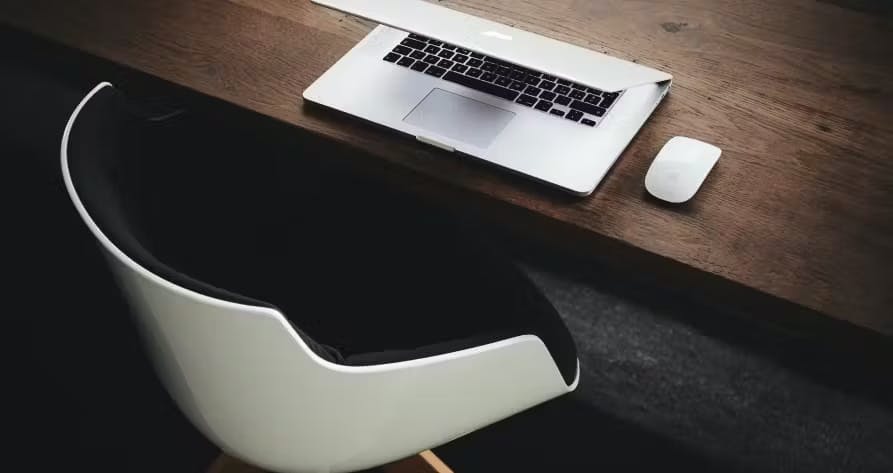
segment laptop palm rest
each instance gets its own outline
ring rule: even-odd
[[[435,88],[404,118],[404,122],[430,131],[438,135],[446,137],[486,149],[515,116],[515,113],[475,100],[456,94]]]

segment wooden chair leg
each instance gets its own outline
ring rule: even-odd
[[[444,462],[431,451],[428,450],[418,455],[381,467],[381,470],[385,473],[455,473]]]
[[[264,473],[264,471],[256,467],[247,464],[225,454],[226,453],[222,453],[212,464],[207,473]]]
[[[383,466],[379,469],[371,472],[392,473],[455,473],[446,464],[435,455],[432,451],[428,450],[418,455]],[[266,473],[265,471],[253,466],[247,464],[225,454],[221,454],[214,462],[209,469],[207,473]]]

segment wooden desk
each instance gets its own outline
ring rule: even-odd
[[[696,0],[690,2],[553,0],[446,0],[442,4],[668,71],[675,75],[674,89],[593,196],[586,198],[569,197],[504,173],[421,145],[365,123],[302,104],[301,92],[371,29],[371,24],[312,5],[308,0],[8,0],[0,4],[0,21],[293,125],[364,152],[361,159],[374,166],[406,170],[407,186],[436,195],[548,239],[575,252],[598,256],[618,268],[653,276],[676,288],[694,287],[732,305],[756,309],[771,318],[816,322],[817,326],[845,328],[820,313],[888,336],[893,332],[893,19],[864,9],[869,2],[852,1]],[[695,200],[683,207],[664,206],[645,195],[643,174],[660,147],[673,135],[688,135],[722,146],[725,155]]]

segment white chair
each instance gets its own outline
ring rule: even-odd
[[[187,418],[226,453],[263,468],[281,472],[347,472],[378,466],[432,448],[575,389],[580,374],[573,342],[554,310],[544,320],[516,320],[495,336],[447,340],[413,350],[401,350],[379,357],[362,354],[348,356],[301,331],[301,314],[285,314],[275,305],[221,289],[168,266],[142,244],[139,233],[131,225],[135,218],[120,192],[123,184],[117,171],[133,154],[121,152],[122,133],[139,127],[142,120],[129,112],[122,94],[106,82],[95,87],[74,110],[62,135],[61,164],[65,186],[78,213],[97,241],[137,321],[159,378]]]

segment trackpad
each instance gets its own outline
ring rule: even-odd
[[[482,148],[487,148],[495,138],[508,124],[516,114],[479,101],[439,89],[433,89],[415,108],[404,120],[406,123],[429,130],[443,136],[470,144]]]

